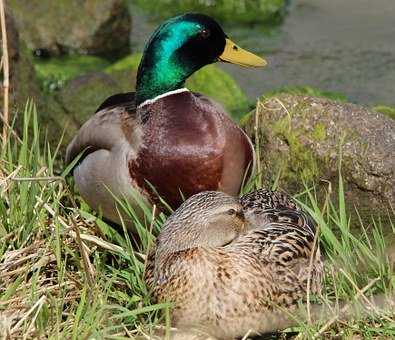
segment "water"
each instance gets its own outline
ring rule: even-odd
[[[265,92],[287,85],[309,85],[328,91],[342,92],[351,101],[364,104],[382,104],[395,105],[395,0],[294,0],[291,4],[288,15],[280,26],[272,29],[264,29],[257,26],[251,27],[243,27],[229,26],[224,29],[232,39],[241,46],[264,56],[270,64],[263,70],[245,69],[232,65],[220,65],[233,76],[251,99],[255,99]],[[143,45],[155,26],[146,22],[140,15],[135,12],[133,38],[136,48],[141,50]]]

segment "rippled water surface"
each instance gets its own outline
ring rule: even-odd
[[[269,63],[267,68],[260,70],[243,69],[232,65],[221,66],[233,75],[252,100],[267,91],[287,85],[311,85],[324,90],[344,93],[351,101],[368,104],[386,104],[395,105],[395,0],[295,0],[290,5],[289,12],[283,23],[276,28],[264,29],[257,26],[251,27],[228,26],[224,28],[231,38],[240,45],[265,56]],[[140,49],[155,26],[135,15],[133,38],[136,49]]]

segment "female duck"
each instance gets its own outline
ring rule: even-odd
[[[115,95],[107,99],[99,108],[95,115],[83,125],[67,149],[66,162],[70,163],[77,155],[84,153],[74,171],[75,181],[82,196],[92,208],[102,211],[104,217],[119,223],[119,214],[116,208],[114,197],[125,198],[134,206],[136,194],[141,194],[150,201],[155,201],[159,195],[174,208],[178,207],[184,198],[205,190],[218,190],[234,195],[238,193],[247,168],[253,165],[253,152],[250,140],[230,119],[221,106],[200,94],[190,92],[184,86],[186,79],[203,66],[218,61],[223,61],[246,66],[265,66],[264,60],[242,49],[233,43],[214,20],[202,14],[186,14],[166,21],[154,32],[145,49],[137,74],[136,92]]]
[[[283,194],[260,190],[242,198],[241,202],[221,192],[202,192],[188,199],[166,222],[157,239],[156,248],[150,254],[145,276],[147,283],[157,301],[173,301],[172,320],[174,326],[181,329],[190,329],[194,328],[221,339],[228,339],[244,336],[247,332],[262,333],[288,327],[293,321],[287,312],[291,312],[297,308],[297,302],[306,298],[309,280],[311,293],[320,292],[323,264],[319,249],[313,250],[315,227],[310,218],[295,205],[290,198]],[[310,257],[313,263],[310,268]]]

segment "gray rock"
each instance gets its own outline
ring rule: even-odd
[[[43,94],[40,87],[32,61],[32,56],[18,32],[11,10],[7,7],[6,12],[6,20],[7,30],[10,67],[10,119],[12,122],[16,116],[14,128],[20,135],[23,130],[23,112],[28,100],[33,100],[37,108],[37,113],[40,123],[41,131],[43,135],[42,141],[44,141],[44,134],[47,141],[51,142],[55,145],[58,143],[63,127],[62,123],[65,118],[65,112],[57,102],[50,96]],[[0,90],[0,99],[3,94]]]
[[[48,53],[53,55],[57,55],[72,51],[80,53],[94,54],[114,58],[128,53],[130,49],[130,42],[131,18],[125,1],[120,0],[9,0],[9,4],[13,11],[22,38],[27,44],[29,49]]]
[[[75,78],[67,82],[55,96],[56,100],[66,113],[62,119],[62,125],[67,127],[65,137],[63,143],[65,146],[70,141],[81,125],[93,115],[102,102],[110,96],[119,93],[133,90],[133,85],[128,84],[134,84],[135,79],[133,73],[128,74],[115,72],[110,74],[99,72],[93,72]]]
[[[314,182],[320,189],[327,188],[329,180],[334,190],[337,186],[338,170],[340,158],[342,174],[345,181],[347,202],[363,210],[377,211],[381,209],[385,212],[385,205],[395,201],[395,121],[381,114],[353,104],[343,103],[321,98],[298,96],[284,94],[258,103],[256,113],[245,119],[243,123],[249,135],[259,144],[262,174],[268,183],[279,175],[279,186],[293,193],[303,189],[303,181],[310,183]]]
[[[7,7],[6,14],[6,23],[8,42],[9,63],[10,77],[10,98],[11,110],[24,106],[28,98],[39,97],[40,93],[39,85],[35,73],[31,58],[19,36],[15,21],[9,9]]]

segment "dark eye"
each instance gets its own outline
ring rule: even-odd
[[[236,214],[236,210],[234,209],[229,209],[227,212],[228,215],[235,215]]]
[[[199,31],[198,36],[201,38],[205,39],[209,37],[210,35],[210,31],[207,29],[201,29],[203,30]]]

